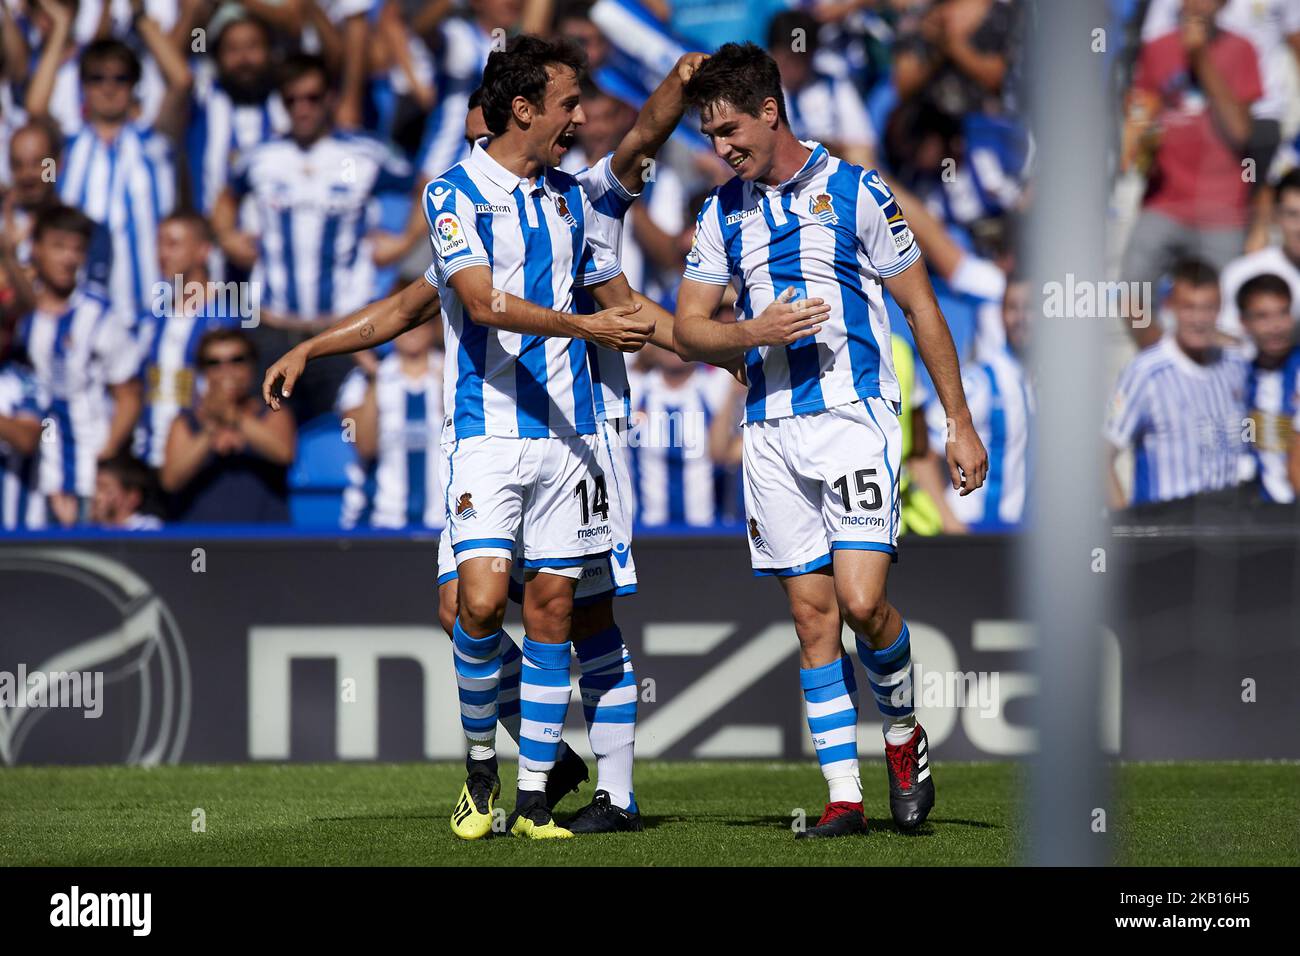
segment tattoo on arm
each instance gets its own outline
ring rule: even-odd
[[[368,340],[374,335],[374,327],[372,323],[367,322],[360,328],[359,333],[361,339]]]

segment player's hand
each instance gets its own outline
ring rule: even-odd
[[[953,489],[958,491],[960,496],[966,496],[984,484],[988,469],[987,453],[967,414],[964,420],[949,420],[950,435],[946,447],[946,457]]]
[[[653,319],[640,317],[641,306],[639,302],[629,306],[618,306],[601,311],[585,318],[582,324],[584,338],[611,349],[626,352],[635,352],[642,348],[653,334],[655,327]]]
[[[677,62],[675,69],[679,81],[684,85],[688,83],[700,66],[710,58],[710,54],[697,52],[685,53]]]
[[[742,324],[748,336],[750,347],[764,346],[787,345],[799,339],[814,335],[829,316],[832,307],[819,298],[805,299],[794,301],[795,290],[791,287],[783,291],[759,316]]]
[[[266,404],[276,411],[280,410],[280,398],[290,398],[292,388],[303,373],[307,361],[307,357],[302,345],[291,350],[274,363],[267,371],[262,385],[262,396]]]

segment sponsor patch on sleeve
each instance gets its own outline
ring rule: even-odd
[[[439,214],[436,218],[434,224],[434,238],[440,254],[443,259],[449,258],[457,253],[466,251],[469,247],[464,228],[459,219],[454,213],[448,212]]]

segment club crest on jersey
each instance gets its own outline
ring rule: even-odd
[[[473,518],[476,514],[472,501],[472,494],[468,491],[459,496],[456,505],[455,512],[456,518],[468,519]]]
[[[833,199],[828,193],[824,193],[810,197],[809,204],[810,213],[825,225],[838,224],[838,218],[833,207]]]
[[[749,535],[755,546],[760,549],[765,549],[766,545],[765,540],[761,534],[758,527],[757,520],[751,517],[749,520]]]
[[[445,258],[468,248],[468,242],[459,218],[453,213],[448,212],[439,215],[435,220],[434,227],[440,253]]]
[[[570,211],[565,197],[561,195],[555,195],[554,200],[556,208],[560,215],[571,228],[576,228],[577,223]]]

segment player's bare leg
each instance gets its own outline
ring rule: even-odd
[[[889,777],[891,813],[897,826],[905,830],[913,830],[924,822],[936,799],[930,769],[927,736],[915,719],[909,632],[900,614],[886,597],[886,583],[892,555],[881,551],[840,549],[833,552],[835,590],[844,621],[857,635],[859,657],[866,669],[875,700],[884,719],[885,753]]]
[[[452,814],[451,829],[461,839],[476,839],[489,835],[492,828],[492,811],[500,790],[495,750],[497,715],[497,695],[500,678],[500,647],[509,581],[509,563],[497,557],[471,557],[459,565],[460,585],[451,624],[462,723],[469,748],[466,764],[467,778]]]
[[[579,567],[529,573],[525,582],[523,608],[525,628],[523,668],[520,689],[522,714],[516,808],[507,824],[511,833],[533,839],[573,837],[571,832],[555,823],[545,798],[548,778],[557,761],[561,735],[571,693],[569,673],[571,650],[569,634]]]
[[[614,596],[610,596],[587,605],[574,608],[570,633],[581,668],[580,688],[590,744],[597,760],[598,772],[597,787],[591,803],[581,809],[566,825],[574,834],[642,831],[643,825],[632,789],[632,773],[638,688],[629,655],[614,616]]]
[[[825,811],[817,824],[797,834],[797,838],[820,838],[850,835],[866,831],[859,778],[856,737],[857,717],[856,684],[850,658],[844,653],[841,636],[842,623],[833,580],[826,568],[804,574],[778,578],[787,596],[800,646],[800,679],[808,712],[809,726],[829,793]]]

